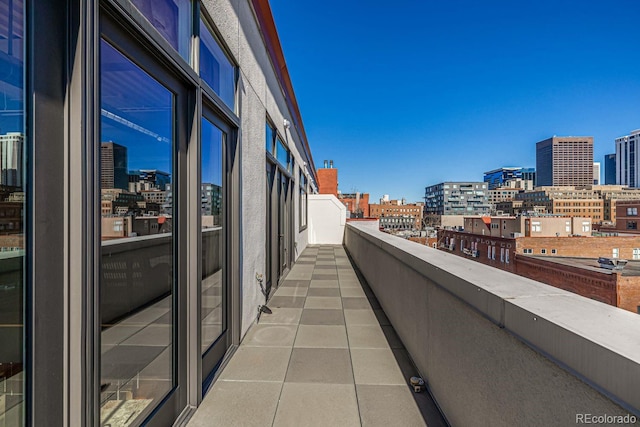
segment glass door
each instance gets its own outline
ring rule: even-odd
[[[229,329],[229,288],[228,271],[226,267],[228,240],[227,201],[227,179],[225,155],[227,141],[229,137],[229,129],[212,115],[201,120],[200,202],[201,220],[201,261],[200,302],[201,324],[202,378],[203,382],[211,374],[224,355],[230,344]]]

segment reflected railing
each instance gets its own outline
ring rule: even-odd
[[[172,358],[173,348],[171,339],[174,321],[173,314],[171,255],[172,235],[168,233],[151,236],[133,237],[102,242],[102,273],[101,304],[102,330],[101,353],[102,360],[101,409],[101,425],[128,425],[141,422],[154,407],[152,403],[166,394],[166,390],[172,388]],[[220,329],[221,315],[221,267],[218,254],[203,251],[203,285],[201,290],[203,302],[203,335],[207,333],[206,328]],[[221,236],[221,227],[203,230],[203,248],[219,247],[218,243]]]
[[[24,250],[7,252],[0,252],[0,344],[0,395],[0,426],[8,426],[22,419],[23,386],[24,380],[22,356],[23,344],[23,312],[22,308],[23,292],[23,270]]]

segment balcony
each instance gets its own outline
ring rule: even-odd
[[[428,393],[413,393],[408,384],[409,379],[418,373],[409,355],[393,329],[370,288],[351,263],[342,245],[315,245],[306,248],[269,302],[274,314],[263,314],[258,322],[248,331],[239,348],[223,370],[188,426],[210,426],[212,419],[223,425],[262,426],[273,425],[311,426],[408,425],[442,426],[446,425]]]
[[[264,316],[252,327],[191,420],[189,426],[208,425],[213,418],[224,424],[251,425],[442,425],[444,421],[427,394],[412,394],[406,381],[420,372],[446,420],[452,425],[574,425],[582,414],[636,417],[640,415],[640,395],[636,392],[640,379],[640,317],[549,286],[379,232],[375,223],[355,222],[346,226],[343,245],[307,247],[270,302],[273,314]]]

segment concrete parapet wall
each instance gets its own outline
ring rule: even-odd
[[[349,223],[345,232],[346,248],[370,285],[388,317],[428,384],[444,414],[453,426],[574,425],[579,414],[608,415],[640,414],[640,340],[637,333],[640,328],[640,316],[525,278],[383,233],[365,224]]]

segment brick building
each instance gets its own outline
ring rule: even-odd
[[[362,193],[348,194],[339,193],[337,197],[345,206],[350,213],[351,218],[369,218],[369,201],[370,195],[367,193]]]
[[[332,159],[329,164],[325,159],[324,164],[324,168],[317,169],[318,194],[332,194],[337,197],[338,195],[338,170],[334,168]]]
[[[464,232],[474,234],[486,236],[507,237],[556,237],[581,236],[591,236],[591,219],[579,217],[554,217],[536,216],[532,217],[524,216],[513,217],[497,216],[492,217],[485,216],[481,217],[464,217]]]
[[[412,228],[418,230],[422,228],[423,211],[424,207],[423,203],[409,204],[405,203],[404,200],[393,200],[387,201],[381,200],[381,204],[369,204],[369,215],[373,218],[379,218],[381,227],[403,229]],[[399,227],[393,227],[395,223]]]
[[[529,237],[505,238],[487,235],[483,236],[462,231],[448,230],[439,230],[437,247],[441,250],[526,277],[631,311],[636,312],[640,306],[640,237]],[[616,272],[600,268],[596,260],[600,257],[621,258],[631,260],[625,269]]]

